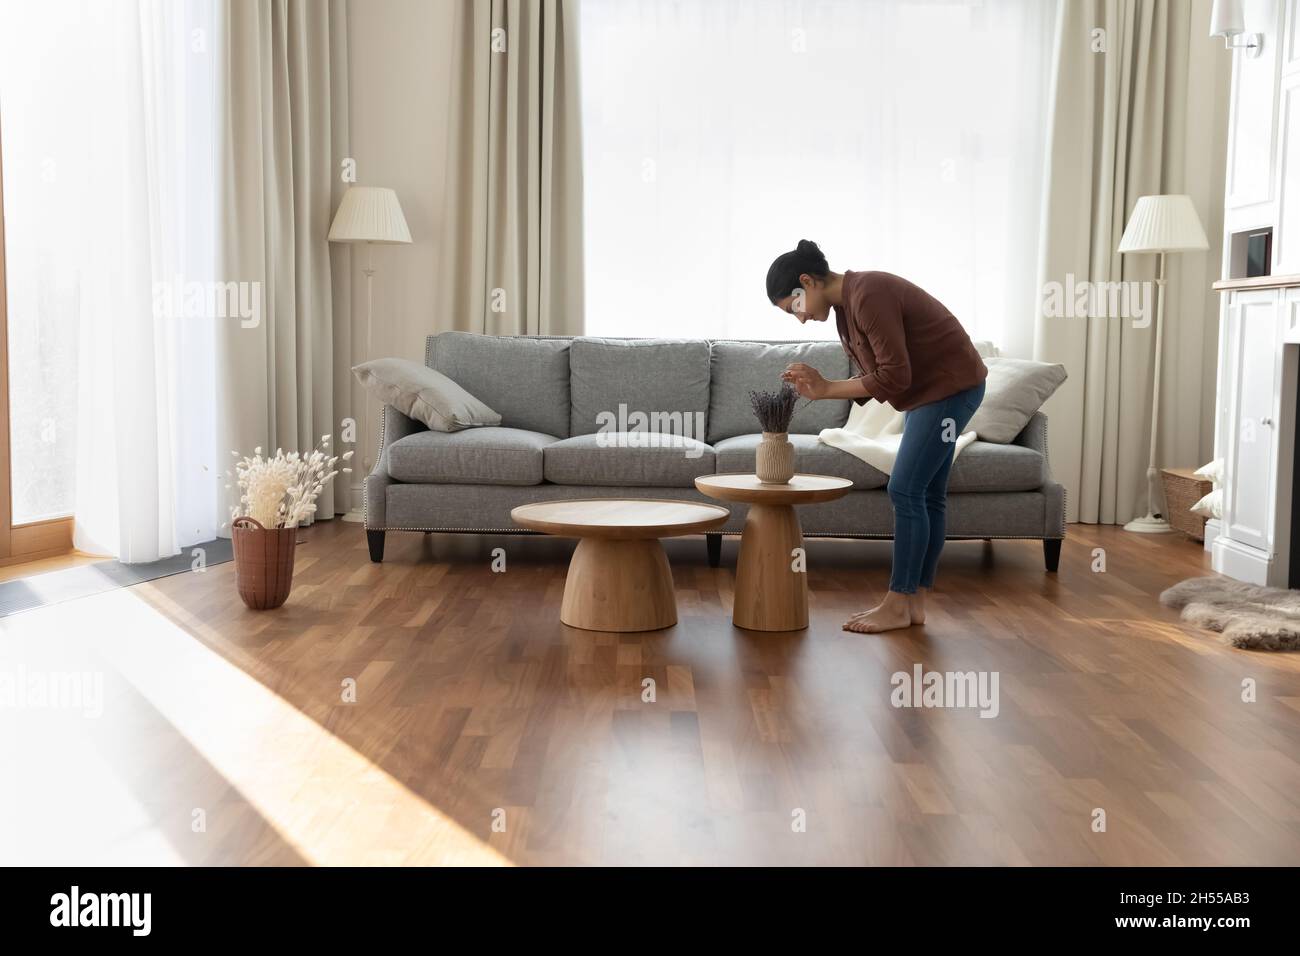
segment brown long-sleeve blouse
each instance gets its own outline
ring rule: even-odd
[[[842,305],[834,308],[841,343],[862,374],[858,375],[871,397],[904,411],[942,399],[977,385],[987,377],[987,368],[964,329],[944,305],[917,285],[887,272],[845,272],[842,282]],[[854,400],[863,405],[865,398]]]

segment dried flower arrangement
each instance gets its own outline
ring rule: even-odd
[[[351,450],[338,457],[329,454],[330,435],[324,435],[318,447],[305,456],[295,452],[287,454],[279,448],[274,456],[263,457],[261,446],[256,448],[253,456],[241,458],[238,452],[231,452],[237,460],[232,471],[226,472],[238,486],[240,493],[239,503],[231,509],[231,521],[241,517],[250,517],[267,529],[296,527],[316,512],[316,499],[339,472],[350,473],[351,467],[336,468],[337,463],[349,461],[354,454]]]
[[[750,391],[749,396],[754,412],[760,423],[763,433],[786,433],[795,412],[798,395],[792,386],[783,383],[777,391]]]

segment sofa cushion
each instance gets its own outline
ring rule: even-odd
[[[819,441],[815,434],[792,434],[788,436],[795,450],[795,468],[798,473],[827,475],[851,480],[855,489],[883,489],[888,477],[859,458]],[[755,469],[756,450],[762,436],[756,432],[727,438],[716,443],[717,473],[752,473]]]
[[[976,492],[1007,492],[1037,490],[1044,485],[1044,457],[1039,451],[1019,445],[1001,444],[975,440],[968,445],[955,460],[950,477],[949,493]]]
[[[727,438],[753,433],[757,426],[748,395],[750,391],[770,391],[779,387],[781,373],[791,362],[804,362],[818,369],[826,378],[845,379],[852,374],[849,359],[838,341],[773,343],[754,341],[719,341],[711,342],[711,380],[708,423],[708,442],[714,443]],[[800,398],[798,409],[791,423],[790,432],[816,434],[823,428],[842,427],[847,419],[850,402],[826,400],[811,402]]]
[[[580,337],[572,340],[570,355],[570,380],[572,411],[569,435],[577,436],[596,432],[645,430],[683,435],[704,441],[710,389],[709,345],[708,341],[659,339],[632,340]],[[637,416],[646,416],[641,424]]]
[[[558,441],[554,436],[522,429],[489,426],[449,433],[422,430],[402,438],[389,447],[388,472],[395,479],[402,482],[522,485],[535,485],[543,482],[543,449]]]
[[[547,446],[543,454],[545,479],[551,483],[570,485],[668,487],[693,488],[694,478],[715,472],[715,455],[712,447],[689,437],[643,432],[603,432],[569,438]]]
[[[447,332],[428,337],[426,347],[426,364],[450,378],[468,392],[500,414],[502,426],[562,437],[569,436],[570,396],[569,339],[521,336],[493,336],[459,332]]]
[[[448,432],[470,427],[501,425],[501,416],[445,375],[420,363],[398,358],[383,358],[355,366],[352,370],[358,381],[384,405],[391,405],[408,417],[423,423],[431,430]]]
[[[988,369],[985,395],[968,426],[984,441],[1002,443],[1013,442],[1033,416],[1068,377],[1064,365],[1009,358],[989,358],[984,361]]]

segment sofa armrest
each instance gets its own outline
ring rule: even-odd
[[[1036,411],[1025,426],[1012,442],[1012,444],[1033,449],[1047,456],[1047,416],[1041,411]]]
[[[427,429],[425,425],[410,418],[392,406],[386,405],[381,412],[380,443],[374,466],[363,483],[364,511],[364,524],[367,530],[381,530],[385,527],[386,487],[393,482],[388,471],[389,450],[394,443],[407,436]]]
[[[1011,444],[1032,449],[1040,453],[1043,458],[1043,477],[1044,483],[1050,482],[1052,478],[1050,468],[1048,446],[1048,417],[1041,411],[1037,411]]]
[[[1042,489],[1046,505],[1044,535],[1049,538],[1063,537],[1065,533],[1065,489],[1053,479],[1049,461],[1047,428],[1048,418],[1043,412],[1037,411],[1012,443],[1038,451],[1042,457]]]

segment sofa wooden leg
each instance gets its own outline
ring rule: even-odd
[[[1043,544],[1044,556],[1046,571],[1054,573],[1058,571],[1061,550],[1063,539],[1044,539]]]
[[[718,534],[710,534],[705,536],[706,538],[708,561],[709,566],[715,568],[720,566],[721,556],[722,535]]]
[[[367,539],[371,561],[375,563],[381,563],[383,559],[385,539],[385,532],[381,530],[367,530]]]

